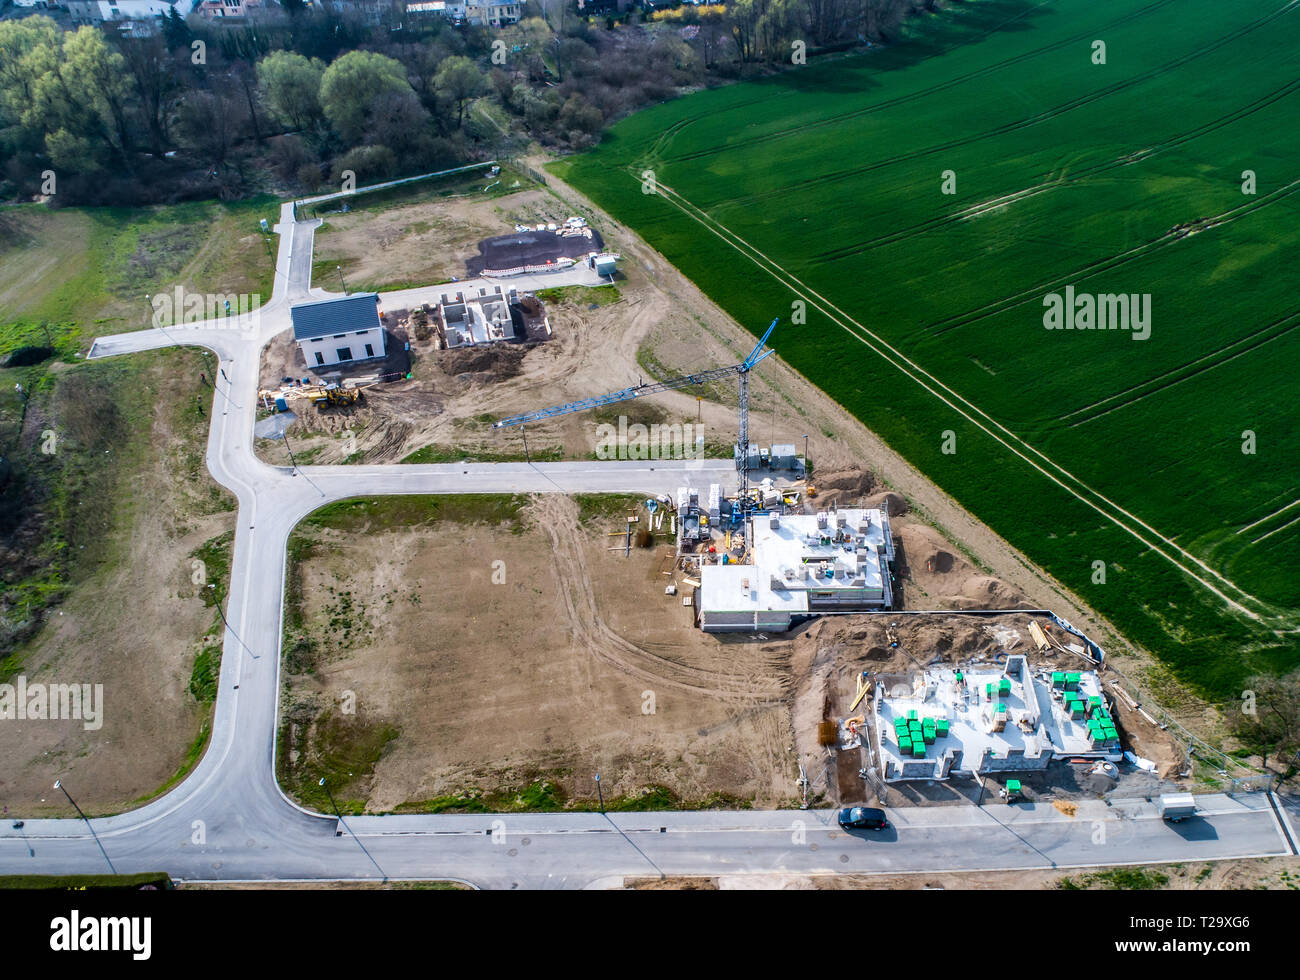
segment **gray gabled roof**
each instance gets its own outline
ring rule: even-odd
[[[295,340],[311,339],[380,326],[377,310],[379,294],[371,292],[295,305],[290,309]]]

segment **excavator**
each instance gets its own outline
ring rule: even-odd
[[[260,393],[261,397],[275,401],[278,406],[291,400],[306,400],[320,411],[337,406],[342,407],[364,403],[365,398],[363,387],[341,387],[337,382],[323,385],[305,385],[281,388],[277,391],[266,390]]]

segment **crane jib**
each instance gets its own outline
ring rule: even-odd
[[[779,319],[773,320],[761,339],[745,360],[738,364],[680,377],[666,381],[640,385],[602,395],[576,401],[529,413],[508,417],[493,423],[493,428],[498,429],[556,417],[663,392],[701,384],[733,375],[744,376],[756,365],[775,351],[763,349]],[[742,379],[741,410],[741,442],[747,441],[747,393]]]

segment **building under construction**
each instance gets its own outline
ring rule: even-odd
[[[1096,672],[1031,669],[1023,655],[1010,655],[1001,668],[995,665],[926,669],[910,675],[876,677],[873,707],[876,754],[881,775],[887,781],[948,779],[953,776],[1043,771],[1057,757],[1119,761],[1122,756],[1117,726]]]
[[[551,339],[552,329],[543,304],[531,293],[520,294],[514,287],[505,291],[498,285],[491,289],[480,287],[477,291],[444,293],[430,312],[442,346],[448,349],[505,341],[538,342]]]
[[[879,509],[841,509],[808,514],[779,513],[774,509],[747,512],[737,529],[725,532],[727,540],[721,555],[701,557],[699,586],[696,595],[700,627],[708,632],[784,632],[802,620],[821,615],[865,612],[893,606],[892,569],[894,545],[887,514]],[[685,530],[691,528],[692,509],[689,494],[684,510],[679,499],[678,521]],[[707,513],[715,506],[711,496]]]

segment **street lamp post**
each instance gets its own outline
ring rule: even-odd
[[[60,789],[62,791],[83,821],[85,822],[108,865],[112,874],[117,874],[116,870],[108,856],[92,825],[60,780],[57,780],[53,785],[55,789]]]
[[[346,823],[327,785],[325,777],[319,779],[318,785],[324,789],[339,822],[353,838],[366,856],[381,874],[383,882],[387,882],[387,876],[360,840]]]
[[[344,277],[341,270],[341,266],[336,265],[336,271],[338,272],[340,279],[345,295],[348,295],[348,291]]]
[[[595,773],[595,781],[598,792],[600,811],[603,815],[605,811],[605,806],[603,800],[603,793],[601,785],[601,777],[599,773]]]
[[[805,447],[804,458],[804,468],[805,480],[807,476],[808,462],[808,434],[804,434]]]

